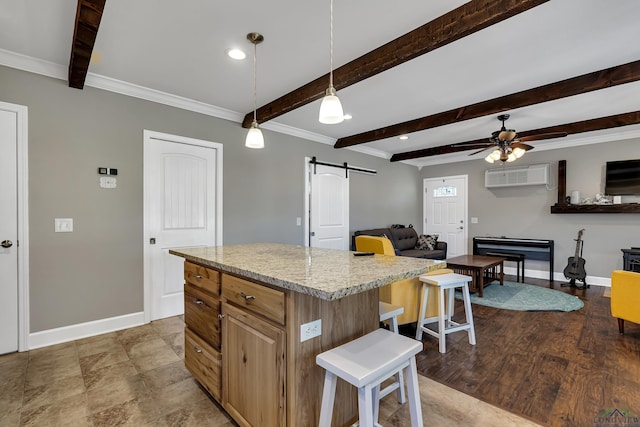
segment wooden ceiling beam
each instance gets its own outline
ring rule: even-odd
[[[640,111],[619,114],[598,118],[565,124],[521,132],[518,132],[518,137],[523,137],[555,132],[567,132],[569,135],[636,124],[640,124]],[[488,137],[479,140],[475,140],[408,152],[395,154],[391,157],[390,161],[394,162],[463,151],[478,149],[478,144],[488,143]]]
[[[354,84],[474,33],[544,3],[550,0],[473,0],[396,39],[334,70],[333,79],[335,89],[339,90]],[[328,86],[329,75],[328,73],[257,109],[258,122],[262,123],[294,110],[323,97]],[[253,111],[246,114],[241,126],[249,128],[253,119]]]
[[[335,143],[334,148],[341,148],[424,130],[446,125],[514,109],[611,87],[640,80],[640,60],[590,73],[485,101],[428,116],[339,139]]]
[[[106,0],[78,0],[72,44],[68,75],[69,86],[74,88],[83,89],[89,66],[92,53],[104,9]]]

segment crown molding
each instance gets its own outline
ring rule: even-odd
[[[242,122],[244,114],[202,102],[119,80],[89,72],[84,85],[87,86],[157,103],[218,118],[238,123]],[[61,80],[67,80],[67,67],[55,63],[0,49],[0,65],[50,77]],[[272,121],[260,125],[262,128],[316,142],[333,145],[336,140],[327,136],[307,131]]]

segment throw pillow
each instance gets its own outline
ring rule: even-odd
[[[416,244],[415,249],[422,250],[434,250],[437,243],[438,235],[424,235],[424,234],[419,236]]]

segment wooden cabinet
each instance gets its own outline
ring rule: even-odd
[[[222,306],[223,320],[222,324],[223,368],[223,406],[241,426],[284,427],[286,422],[285,411],[285,391],[286,387],[285,368],[286,364],[285,345],[285,331],[259,318],[248,311],[224,302]]]
[[[221,401],[221,353],[209,345],[197,335],[188,328],[185,328],[185,366],[208,392],[219,402]]]
[[[211,395],[240,426],[312,427],[318,425],[324,377],[324,371],[314,362],[317,354],[370,332],[378,327],[378,288],[333,300],[323,300],[308,294],[287,290],[186,261],[185,266],[185,366]],[[352,425],[357,419],[357,394],[353,387],[344,382],[338,383],[333,425]],[[301,325],[322,319],[323,333],[318,338],[302,341],[300,335]]]
[[[190,262],[184,262],[184,276],[185,280],[184,291],[185,308],[184,312],[185,326],[185,366],[215,399],[220,402],[222,377],[221,364],[222,355],[221,351],[220,310],[220,273],[215,270],[194,264]]]

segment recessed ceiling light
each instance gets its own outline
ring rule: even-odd
[[[343,116],[344,120],[348,120],[352,119],[352,115],[348,114],[346,114]]]
[[[409,136],[407,135],[403,135],[399,136],[400,141],[401,140],[405,140],[409,139]]]
[[[246,53],[239,49],[235,48],[233,49],[227,49],[226,52],[229,57],[235,60],[242,60],[246,58]]]

